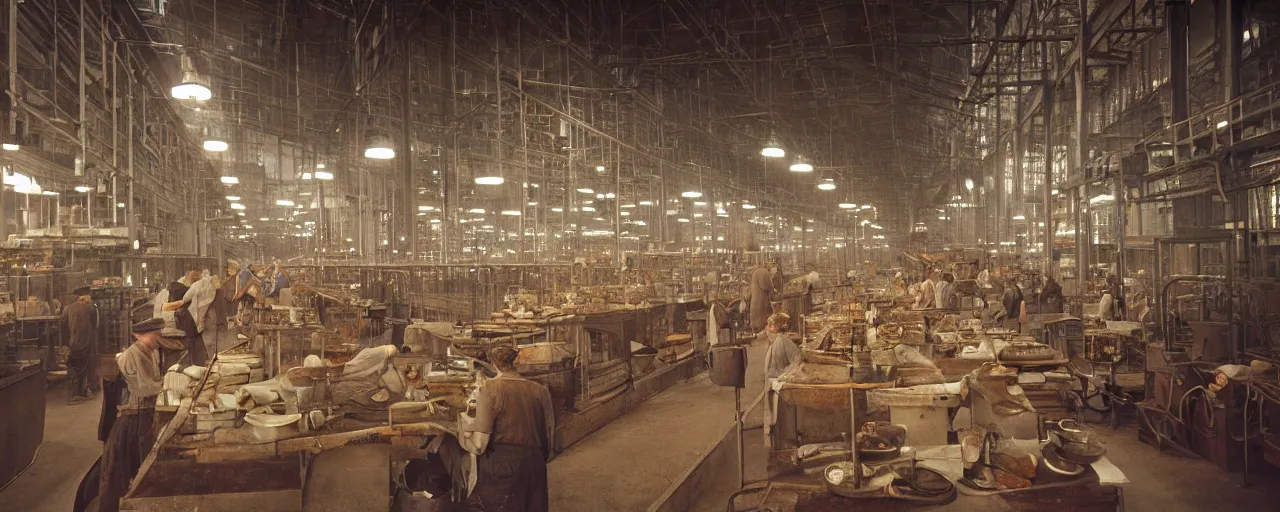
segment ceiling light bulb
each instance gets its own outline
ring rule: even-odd
[[[203,141],[202,146],[204,150],[212,152],[224,152],[228,150],[229,146],[227,142],[213,139]]]
[[[689,191],[682,192],[681,196],[687,198],[700,198],[703,194],[699,191],[691,190]]]
[[[761,151],[762,156],[770,158],[780,158],[785,156],[785,151],[774,135],[769,137]]]
[[[366,148],[364,152],[364,157],[372,159],[385,160],[395,158],[395,153],[390,138],[375,131],[375,132],[369,135],[367,141]]]
[[[870,205],[864,205],[860,207],[862,208],[860,209],[865,210],[871,209],[874,208]]]
[[[314,174],[315,179],[320,180],[324,180],[326,181],[334,179],[334,175],[330,172],[324,171],[316,171]]]
[[[204,83],[190,82],[188,83],[180,83],[170,88],[169,93],[172,93],[174,100],[185,100],[208,101],[214,96],[214,91],[210,91]]]
[[[798,172],[805,173],[813,171],[813,166],[808,163],[802,162],[797,162],[791,165],[789,169],[792,172]]]
[[[744,203],[741,208],[748,210],[752,210],[757,208],[756,206],[748,203]]]
[[[479,176],[474,178],[474,183],[478,185],[501,185],[505,183],[505,178],[498,176]]]
[[[843,209],[854,209],[858,208],[858,205],[851,203],[840,203],[838,206]]]
[[[244,210],[245,208],[246,207],[242,204],[238,203],[231,203],[230,208],[234,210]]]
[[[677,218],[677,221],[681,223],[688,223],[691,221],[687,218],[686,218],[680,217],[682,218]]]
[[[604,172],[606,169],[606,167],[602,165],[600,165],[595,168],[597,172]]]
[[[578,187],[577,192],[585,194],[594,194],[594,190],[590,188],[579,188]]]
[[[837,188],[835,183],[833,179],[828,178],[817,185],[817,188],[820,190],[829,191],[834,190]]]
[[[521,212],[517,210],[503,210],[500,215],[511,216],[520,216]]]
[[[229,201],[239,201],[241,198],[238,196],[226,196],[226,199]]]
[[[77,186],[73,188],[75,189],[74,190],[79,193],[86,193],[93,189],[87,186]]]
[[[196,69],[195,61],[192,55],[184,52],[179,55],[179,67],[181,78],[178,84],[171,88],[171,94],[175,99],[184,100],[207,101],[212,97],[209,80]]]
[[[640,200],[639,205],[646,206],[651,206],[653,205],[653,201],[649,201],[645,200],[647,201],[641,201]]]
[[[475,208],[468,210],[468,213],[477,214],[482,214],[486,213],[484,209],[478,208]]]
[[[364,154],[366,158],[383,160],[395,158],[395,152],[392,148],[386,147],[370,147],[365,149]]]
[[[232,176],[223,176],[219,178],[222,184],[229,185],[233,185],[240,183],[238,177]]]

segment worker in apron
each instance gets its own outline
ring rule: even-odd
[[[769,417],[765,420],[764,428],[766,436],[771,436],[777,417],[779,390],[776,379],[782,375],[801,360],[801,354],[800,349],[785,332],[789,324],[790,316],[782,312],[771,315],[768,319],[766,329],[762,335],[770,342],[765,356],[766,368],[765,373],[770,412]]]
[[[498,371],[496,378],[488,379],[478,394],[474,422],[468,421],[462,416],[460,445],[476,455],[476,482],[469,500],[473,510],[492,512],[545,512],[549,510],[549,495],[547,475],[547,465],[553,454],[555,424],[553,404],[549,390],[541,384],[521,377],[513,367],[518,352],[510,347],[497,347],[490,353],[490,361]]]
[[[118,413],[104,446],[104,452],[101,462],[101,479],[99,485],[99,512],[118,512],[120,499],[128,492],[132,480],[152,448],[155,437],[153,427],[155,400],[162,388],[162,376],[158,361],[159,342],[164,324],[162,319],[154,318],[133,325],[132,331],[136,341],[116,358],[121,377],[128,387],[118,406]]]

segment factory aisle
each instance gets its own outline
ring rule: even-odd
[[[690,380],[663,391],[563,452],[548,467],[552,509],[558,512],[593,511],[644,511],[721,439],[733,421],[733,389],[713,385],[705,372]],[[96,436],[100,399],[76,405],[66,405],[65,387],[53,388],[47,397],[45,441],[35,463],[0,494],[0,512],[63,512],[71,509],[77,485],[103,448]],[[749,406],[763,389],[763,360],[767,345],[758,343],[748,349],[748,387],[742,391],[743,407]]]
[[[662,392],[570,447],[549,464],[550,508],[558,512],[599,511],[607,510],[621,512],[644,511],[721,439],[733,423],[734,393],[732,388],[723,388],[713,384],[705,373]],[[757,342],[748,349],[747,389],[742,392],[743,407],[747,408],[764,389],[764,356],[768,345]]]
[[[100,395],[93,400],[75,405],[67,405],[67,389],[60,386],[47,392],[47,399],[44,441],[34,463],[0,494],[0,511],[47,512],[65,512],[72,509],[77,488],[82,478],[102,452],[102,444],[97,438],[97,429],[101,407]]]

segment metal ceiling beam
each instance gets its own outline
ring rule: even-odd
[[[995,29],[996,41],[988,44],[987,48],[987,52],[979,66],[977,71],[969,73],[976,77],[974,81],[970,83],[965,92],[960,99],[962,103],[969,101],[977,89],[976,85],[980,82],[983,76],[991,65],[997,53],[999,37],[1001,37],[1013,11],[1014,6],[1018,0],[1006,0],[1003,4],[998,7],[997,19]]]

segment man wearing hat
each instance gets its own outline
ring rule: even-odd
[[[162,388],[162,375],[160,371],[158,350],[161,332],[165,325],[163,319],[153,318],[133,325],[132,330],[136,341],[116,358],[122,377],[127,385],[126,396],[120,400],[119,417],[115,420],[105,444],[101,467],[99,512],[115,512],[119,510],[119,501],[127,493],[131,481],[151,449],[154,439],[153,425],[155,401]]]
[[[70,377],[71,403],[80,403],[90,398],[94,383],[93,366],[98,332],[98,311],[92,300],[89,287],[80,287],[73,292],[78,298],[71,304],[64,308],[61,318],[61,330],[64,341],[70,350],[67,364]]]

